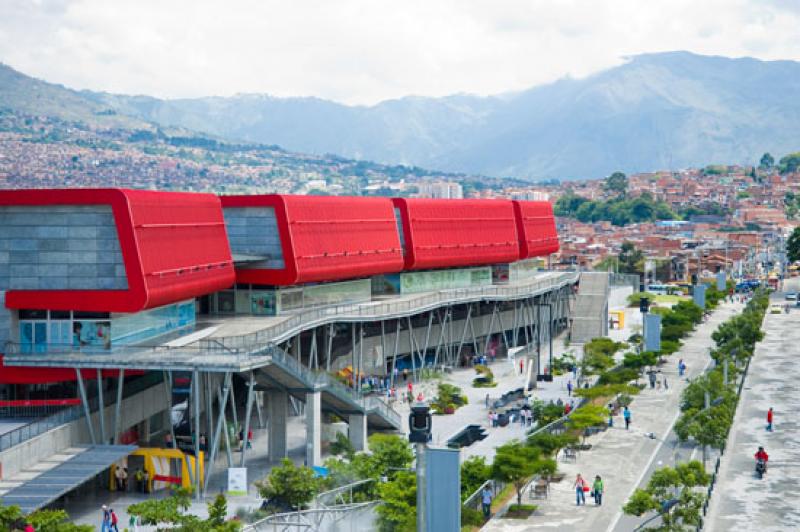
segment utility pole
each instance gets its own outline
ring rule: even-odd
[[[710,404],[710,394],[708,391],[704,391],[704,403],[705,409],[709,409],[711,405]],[[707,445],[703,444],[702,450],[703,464],[704,469],[706,464],[707,459],[706,454],[706,446]]]
[[[426,517],[427,513],[426,504],[426,494],[425,457],[426,443],[416,443],[416,469],[417,491],[417,532],[426,532]]]

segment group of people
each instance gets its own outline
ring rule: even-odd
[[[576,496],[576,503],[578,506],[585,505],[585,494],[588,492],[595,502],[597,506],[602,505],[602,498],[604,491],[604,485],[601,477],[597,474],[590,488],[586,480],[578,473],[574,485]]]
[[[113,509],[103,504],[102,509],[102,517],[101,532],[119,532],[118,523],[118,518],[116,514]]]

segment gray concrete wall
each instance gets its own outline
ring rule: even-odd
[[[102,205],[82,206],[0,206],[0,289],[39,290],[84,289],[127,289],[127,279],[111,207]]]
[[[41,461],[71,446],[91,443],[85,417],[58,427],[0,453],[0,465],[3,479],[9,478],[24,470],[29,469]],[[162,383],[141,393],[123,400],[121,411],[121,431],[145,420],[167,408],[167,385]],[[105,407],[106,433],[109,440],[113,429],[114,406]],[[99,439],[99,413],[95,412],[92,417],[96,434]],[[87,386],[93,386],[95,381],[88,381]],[[108,396],[105,400],[115,400]]]
[[[272,207],[228,207],[223,210],[227,233],[232,252],[236,254],[244,254],[271,257],[268,261],[252,264],[251,268],[280,269],[284,268],[284,263],[275,213]]]

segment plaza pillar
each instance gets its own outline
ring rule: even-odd
[[[305,407],[306,423],[306,466],[312,467],[321,465],[321,392],[306,392],[306,403]]]
[[[367,451],[367,418],[366,414],[350,414],[348,420],[349,438],[351,443],[356,451]]]
[[[276,461],[286,457],[288,445],[287,434],[287,423],[288,415],[289,397],[287,391],[277,390],[270,390],[268,393],[268,413],[269,425],[268,448],[268,456],[270,460]]]

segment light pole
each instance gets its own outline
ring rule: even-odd
[[[635,532],[640,531],[645,525],[658,518],[663,518],[664,514],[668,514],[673,507],[678,504],[679,500],[677,499],[670,499],[663,502],[661,510],[658,514],[650,518],[642,523],[636,528],[632,531]]]
[[[417,492],[417,532],[427,532],[426,497],[425,453],[427,444],[431,439],[432,419],[429,406],[425,403],[415,403],[411,408],[409,416],[409,442],[416,444],[416,470]]]

